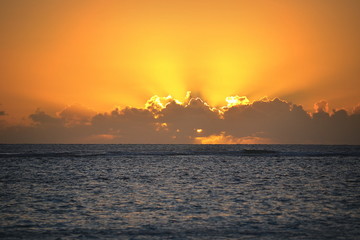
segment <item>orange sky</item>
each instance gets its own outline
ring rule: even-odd
[[[304,106],[306,110],[311,110],[314,103],[325,98],[332,108],[351,108],[360,102],[360,1],[356,0],[263,0],[196,0],[169,1],[165,0],[100,1],[84,0],[27,0],[21,1],[5,0],[0,2],[0,111],[4,111],[8,121],[16,121],[29,115],[39,108],[53,114],[74,103],[80,104],[98,112],[110,111],[116,106],[129,106],[142,107],[152,95],[166,96],[170,94],[181,101],[189,89],[212,105],[226,105],[225,98],[232,95],[247,96],[252,102],[264,96],[278,97]]]

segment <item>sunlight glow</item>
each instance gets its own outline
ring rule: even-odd
[[[228,104],[227,105],[228,108],[239,105],[246,105],[250,103],[250,102],[247,98],[246,96],[228,96],[230,97],[226,97],[225,99]]]
[[[40,0],[35,4],[28,0],[19,4],[15,1],[0,1],[0,9],[4,9],[4,14],[0,14],[0,26],[2,38],[0,63],[2,84],[0,91],[2,108],[13,118],[21,119],[31,114],[36,107],[47,109],[53,113],[63,106],[79,103],[98,112],[108,111],[115,106],[125,106],[142,107],[144,102],[152,96],[146,107],[158,112],[174,99],[181,99],[188,90],[212,106],[234,106],[248,104],[241,96],[257,99],[266,95],[272,98],[278,97],[302,104],[305,109],[312,109],[312,104],[322,98],[334,103],[334,108],[352,106],[360,101],[358,64],[360,60],[359,50],[360,34],[357,30],[359,19],[359,1],[277,1],[232,1],[215,1],[211,0],[185,1],[140,0],[136,1],[50,1]],[[156,95],[172,97],[157,98]]]
[[[212,135],[205,137],[196,137],[195,139],[195,143],[202,144],[269,144],[272,142],[268,139],[257,137],[250,136],[246,137],[238,138],[228,135],[224,132],[220,133],[222,134],[216,135]]]

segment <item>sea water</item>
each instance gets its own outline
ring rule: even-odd
[[[7,239],[360,239],[360,146],[278,145],[0,145],[0,239]]]

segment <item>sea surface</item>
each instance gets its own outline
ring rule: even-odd
[[[0,145],[0,239],[347,239],[360,239],[360,146],[290,145]]]

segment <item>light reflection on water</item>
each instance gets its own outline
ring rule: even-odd
[[[22,151],[23,155],[1,156],[1,206],[0,238],[51,239],[63,238],[70,239],[87,238],[114,239],[297,239],[356,239],[360,234],[360,148],[355,146],[295,146],[267,145],[259,147],[278,151],[280,154],[241,154],[241,149],[260,146],[230,145],[226,146],[171,145],[29,145],[2,146],[1,152]]]

